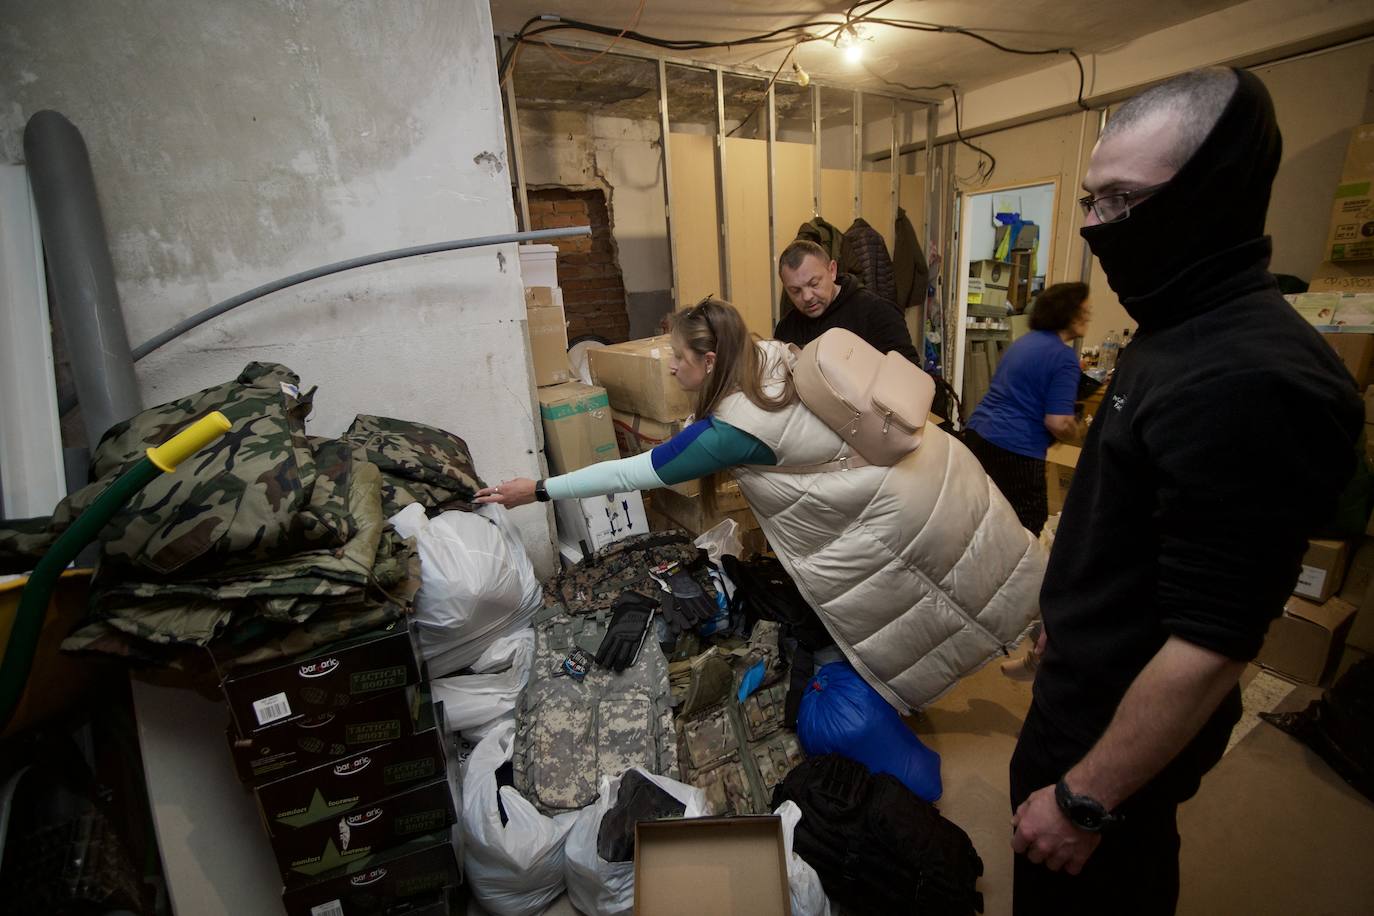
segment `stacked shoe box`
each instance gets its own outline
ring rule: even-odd
[[[221,685],[230,708],[229,745],[240,779],[255,790],[264,825],[284,882],[283,902],[289,916],[346,916],[441,911],[460,882],[456,851],[456,774],[451,770],[450,737],[441,703],[432,702],[414,634],[405,618],[381,630],[344,640],[297,658],[230,674]]]

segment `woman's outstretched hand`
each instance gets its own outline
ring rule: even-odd
[[[487,487],[477,491],[476,502],[483,504],[497,504],[510,509],[529,504],[535,501],[535,489],[536,481],[528,478],[516,478],[492,487]]]

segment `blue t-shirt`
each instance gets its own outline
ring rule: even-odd
[[[979,403],[968,422],[968,427],[990,443],[1017,454],[1043,459],[1053,438],[1044,425],[1045,415],[1073,415],[1080,370],[1075,352],[1053,331],[1032,331],[1013,342],[1000,361],[987,393]]]

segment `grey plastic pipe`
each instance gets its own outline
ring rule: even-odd
[[[79,130],[60,113],[46,109],[33,115],[26,125],[23,143],[55,305],[82,410],[82,419],[89,444],[95,444],[111,426],[135,415],[142,408],[139,392],[87,149]]]

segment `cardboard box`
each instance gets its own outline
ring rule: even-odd
[[[1302,569],[1293,593],[1321,604],[1340,590],[1349,558],[1349,544],[1345,541],[1312,539],[1302,561]]]
[[[1309,285],[1309,293],[1331,292],[1352,293],[1374,293],[1374,262],[1346,262],[1339,264],[1327,262],[1322,264],[1316,269]]]
[[[1039,225],[1031,223],[1024,223],[1013,241],[1013,246],[1011,250],[1023,250],[1032,251],[1038,248]],[[999,250],[1005,237],[1011,228],[1005,225],[1000,225],[996,228],[995,235],[994,251]]]
[[[573,376],[567,353],[568,349],[567,327],[561,290],[547,287],[525,288],[527,324],[537,387],[567,383]]]
[[[376,856],[358,860],[338,869],[333,870],[308,883],[286,889],[281,897],[288,916],[369,916],[383,912],[400,900],[419,897],[429,906],[431,896],[459,882],[455,841],[450,831],[442,831],[421,838]]]
[[[776,815],[763,816],[639,821],[635,835],[634,916],[791,916],[790,898],[781,821]]]
[[[680,420],[691,415],[695,407],[695,395],[681,388],[668,370],[673,347],[668,334],[587,351],[593,380],[606,389],[612,406],[621,412],[637,414],[664,422]]]
[[[345,706],[337,712],[318,712],[254,731],[240,738],[231,722],[227,730],[230,749],[240,781],[256,784],[284,776],[413,733],[421,702],[430,702],[427,693],[411,688],[386,691],[374,698]]]
[[[256,792],[265,825],[270,836],[285,828],[296,829],[335,818],[344,812],[379,801],[413,786],[431,781],[446,774],[445,742],[448,733],[441,703],[424,704],[414,734],[260,785]]]
[[[1352,129],[1342,170],[1342,178],[1374,175],[1374,123],[1367,123]]]
[[[606,389],[577,382],[567,382],[562,384],[539,389],[537,393],[545,438],[545,447],[551,474],[564,474],[602,461],[615,460],[619,455]]]
[[[293,660],[271,663],[228,674],[221,685],[239,736],[248,736],[256,729],[323,712],[339,712],[344,706],[378,696],[383,691],[401,688],[421,681],[421,658],[407,617],[378,630],[325,646]]]
[[[985,285],[1000,288],[1004,293],[1011,285],[1013,269],[1010,263],[992,259],[977,260],[970,263],[970,278],[977,278],[982,280]]]
[[[695,536],[704,533],[727,518],[735,519],[743,532],[761,528],[743,495],[737,482],[729,480],[720,485],[717,492],[717,505],[715,514],[707,513],[699,492],[689,496],[668,488],[655,489],[650,496],[654,509],[682,529]]]
[[[1320,604],[1295,597],[1289,599],[1281,616],[1272,621],[1257,660],[1259,664],[1292,680],[1319,686],[1339,659],[1356,611],[1355,607],[1337,597]]]
[[[643,505],[643,498],[639,490],[602,496],[556,501],[554,505],[560,541],[576,547],[585,542],[589,550],[595,551],[608,544],[634,534],[648,532],[648,524]]]
[[[1346,637],[1346,644],[1374,655],[1374,537],[1364,537],[1354,546],[1350,563],[1338,597],[1356,607],[1356,616]]]
[[[555,288],[559,286],[557,275],[557,246],[552,244],[522,244],[517,248],[523,282],[526,287],[542,287]]]
[[[1374,333],[1355,333],[1335,332],[1322,334],[1323,338],[1331,345],[1355,380],[1360,390],[1366,388],[1374,379],[1371,367],[1374,362]]]
[[[618,410],[612,409],[611,417],[617,444],[621,457],[630,457],[648,451],[670,439],[685,427],[685,422],[681,419],[666,422],[643,416]]]
[[[1051,516],[1061,512],[1081,453],[1080,447],[1056,441],[1048,447],[1046,457],[1046,474],[1048,505],[1048,511]]]
[[[362,859],[369,859],[421,836],[445,830],[456,822],[456,810],[453,790],[446,775],[377,802],[356,807],[339,815],[298,829],[279,828],[271,843],[284,882],[289,885],[308,883],[324,873]]]
[[[1374,176],[1363,176],[1355,179],[1344,179],[1336,192],[1325,254],[1328,260],[1335,262],[1367,260],[1374,259]]]

